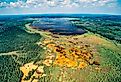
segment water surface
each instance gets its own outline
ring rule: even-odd
[[[86,31],[81,28],[79,28],[72,24],[70,20],[68,19],[70,18],[40,18],[39,20],[32,23],[32,26],[37,29],[40,30],[48,31],[53,33],[53,34],[68,35],[83,34],[86,32]]]

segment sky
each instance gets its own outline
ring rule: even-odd
[[[81,14],[120,14],[121,16],[121,0],[0,0],[0,15],[7,14],[54,14],[58,13],[69,14],[76,14],[74,13]]]

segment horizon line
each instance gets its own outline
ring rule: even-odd
[[[60,14],[65,15],[63,14],[67,15],[65,14],[69,15],[73,14],[72,15],[76,14],[74,15],[79,14],[77,15],[81,14],[79,15],[85,15],[83,14],[87,15],[85,14],[90,15],[121,15],[121,14],[117,14],[105,13],[23,13],[21,14],[0,14],[0,16],[4,15],[8,16],[6,15],[48,15],[52,14],[53,15]]]

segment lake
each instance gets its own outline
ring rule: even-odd
[[[65,35],[69,35],[84,34],[86,31],[84,29],[76,27],[76,26],[72,24],[70,20],[72,18],[42,18],[38,19],[38,20],[33,22],[31,25],[32,26],[37,29],[40,30],[48,31],[53,33],[54,34]]]

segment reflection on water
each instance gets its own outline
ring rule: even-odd
[[[84,34],[86,31],[80,28],[78,28],[72,24],[69,20],[69,18],[40,18],[39,20],[32,23],[32,26],[38,29],[38,30],[42,30],[49,31],[55,34],[66,35],[71,35],[80,34]]]

